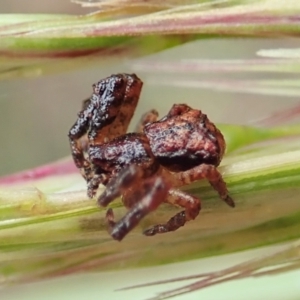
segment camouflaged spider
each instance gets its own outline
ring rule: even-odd
[[[149,213],[154,210],[163,202],[185,208],[166,223],[157,225],[144,231],[145,235],[150,236],[176,230],[188,221],[196,218],[201,208],[200,199],[176,188],[206,178],[219,195],[229,206],[234,207],[234,202],[229,195],[224,181],[217,168],[223,156],[226,147],[223,136],[213,123],[199,110],[190,108],[187,104],[175,104],[164,118],[157,120],[158,114],[154,109],[143,116],[135,133],[126,133],[128,126],[136,108],[143,83],[135,74],[117,74],[106,78],[93,85],[93,93],[90,99],[84,100],[82,110],[78,115],[78,119],[69,132],[69,136],[72,154],[75,164],[80,170],[87,183],[87,192],[89,197],[94,197],[100,184],[106,185],[106,189],[98,198],[98,204],[105,207],[117,197],[122,196],[123,203],[129,210],[121,220],[115,223],[112,209],[108,209],[106,218],[111,236],[115,239],[120,241]]]

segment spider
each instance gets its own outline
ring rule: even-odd
[[[115,199],[121,195],[124,206],[128,208],[127,214],[116,223],[112,209],[107,209],[106,218],[110,234],[115,239],[121,241],[146,215],[155,210],[163,202],[184,208],[164,224],[158,224],[144,231],[145,236],[151,236],[176,230],[197,217],[201,208],[201,203],[200,199],[177,188],[198,180],[206,178],[222,199],[231,207],[235,206],[233,199],[229,196],[226,184],[217,168],[221,161],[226,147],[223,135],[209,119],[199,109],[193,109],[185,104],[174,104],[166,116],[159,120],[157,110],[152,110],[144,115],[137,127],[136,132],[126,133],[131,119],[137,106],[143,83],[135,74],[116,74],[106,78],[93,85],[93,93],[90,99],[85,100],[77,120],[68,133],[73,158],[76,165],[80,170],[87,183],[87,193],[90,198],[94,197],[100,184],[106,186],[105,191],[97,199],[99,205],[105,207]]]

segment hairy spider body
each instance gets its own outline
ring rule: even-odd
[[[223,137],[219,130],[211,123],[205,114],[198,110],[192,109],[186,105],[181,104],[179,105],[174,105],[168,115],[159,121],[147,124],[144,131],[149,141],[153,155],[156,157],[161,165],[174,172],[185,171],[201,164],[210,164],[218,166],[223,156],[224,152],[225,142]]]
[[[143,82],[134,74],[117,74],[103,79],[93,86],[94,90],[92,97],[84,102],[78,119],[69,132],[70,145],[75,164],[80,170],[87,183],[89,197],[94,197],[100,184],[106,185],[106,189],[98,198],[98,203],[102,206],[106,206],[118,196],[122,196],[123,203],[130,211],[119,221],[115,222],[112,210],[108,209],[106,217],[111,235],[115,240],[121,240],[149,213],[154,210],[163,202],[185,208],[164,224],[156,225],[143,232],[147,236],[176,230],[188,221],[196,218],[201,210],[201,200],[176,188],[201,179],[206,178],[214,189],[218,192],[221,199],[233,207],[234,203],[227,190],[225,182],[216,167],[220,164],[225,150],[225,141],[221,133],[211,121],[199,110],[190,108],[187,104],[175,104],[166,116],[157,121],[158,114],[154,109],[143,116],[135,133],[126,133],[130,121],[137,105]]]
[[[89,150],[89,157],[90,161],[97,169],[97,173],[106,174],[110,178],[119,173],[124,168],[132,164],[142,164],[148,170],[147,175],[155,172],[158,168],[158,164],[152,152],[146,135],[142,133],[129,133],[116,138],[106,143],[90,145]]]

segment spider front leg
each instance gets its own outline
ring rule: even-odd
[[[134,165],[132,165],[127,168],[125,168],[118,173],[118,175],[112,178],[107,185],[105,191],[99,196],[98,201],[99,205],[106,207],[107,205],[115,199],[123,194],[133,185],[135,181],[142,178],[144,174],[144,170]]]
[[[112,209],[108,209],[106,217],[111,235],[114,239],[121,241],[140,221],[143,218],[152,211],[154,211],[165,199],[169,190],[169,186],[162,177],[158,176],[159,177],[154,176],[144,179],[143,180],[144,171],[142,168],[132,165],[127,169],[123,170],[119,175],[108,183],[106,191],[99,197],[98,201],[101,206],[106,206],[118,196],[122,194],[125,205],[130,206],[130,209],[124,217],[117,222],[115,222]]]
[[[178,213],[170,219],[167,223],[163,224],[159,224],[152,227],[144,231],[144,234],[148,236],[152,236],[159,233],[164,233],[177,230],[179,228],[185,225],[186,221],[194,220],[198,215],[201,209],[201,204],[200,199],[187,193],[180,190],[174,189],[169,189],[168,196],[165,202],[178,206],[185,208],[185,210]]]
[[[89,140],[86,135],[88,131],[90,124],[91,117],[95,108],[94,101],[99,98],[95,95],[91,95],[93,96],[89,99],[84,100],[82,106],[82,110],[78,113],[78,117],[75,123],[71,128],[68,133],[72,156],[76,166],[80,171],[83,177],[88,181],[92,176],[91,164],[89,160],[85,156],[84,154],[87,153],[89,145]]]
[[[87,185],[87,194],[89,198],[93,198],[96,194],[98,188],[100,184],[104,184],[107,180],[107,176],[104,174],[93,174],[91,173],[92,178],[89,179]]]
[[[166,173],[165,175],[170,182],[172,182],[173,186],[177,186],[177,187],[190,184],[191,183],[203,179],[207,179],[212,187],[217,191],[221,199],[225,202],[231,207],[235,207],[234,200],[229,196],[227,187],[225,182],[222,176],[218,170],[214,165],[204,164],[195,167],[189,170],[183,172],[177,173]]]
[[[93,176],[93,172],[90,161],[89,160],[85,155],[88,151],[88,140],[85,136],[81,138],[81,133],[77,134],[73,134],[74,130],[71,130],[77,127],[75,125],[74,125],[70,131],[69,135],[69,139],[70,143],[72,156],[76,166],[80,171],[80,172],[84,179],[88,182]]]
[[[85,167],[87,170],[90,166],[90,162],[84,157],[84,152],[87,150],[83,148],[87,146],[88,145],[83,145],[81,138],[86,134],[88,126],[89,119],[86,113],[82,112],[78,113],[78,118],[76,122],[72,127],[70,130],[68,135],[71,149],[71,153],[74,161],[77,168],[81,170],[81,172],[83,175],[87,172],[84,171]]]

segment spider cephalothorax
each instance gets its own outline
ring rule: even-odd
[[[143,82],[134,74],[116,74],[102,80],[93,86],[94,91],[91,98],[83,102],[82,111],[78,114],[78,118],[69,133],[72,154],[75,164],[81,171],[87,182],[88,196],[94,197],[100,184],[106,185],[106,189],[98,198],[98,203],[102,206],[106,206],[118,196],[122,196],[123,203],[130,211],[118,222],[114,221],[113,211],[109,209],[106,216],[111,235],[114,239],[122,240],[127,233],[137,225],[142,218],[155,209],[163,202],[182,207],[185,209],[178,213],[165,224],[156,225],[143,232],[147,236],[176,230],[188,221],[196,218],[200,211],[201,207],[200,199],[178,189],[178,187],[206,178],[227,204],[234,207],[234,202],[229,195],[224,181],[217,168],[221,161],[226,147],[223,136],[213,123],[199,110],[190,108],[187,104],[175,104],[166,116],[159,120],[157,111],[153,110],[145,114],[142,118],[135,133],[127,133],[128,126],[136,108]]]

